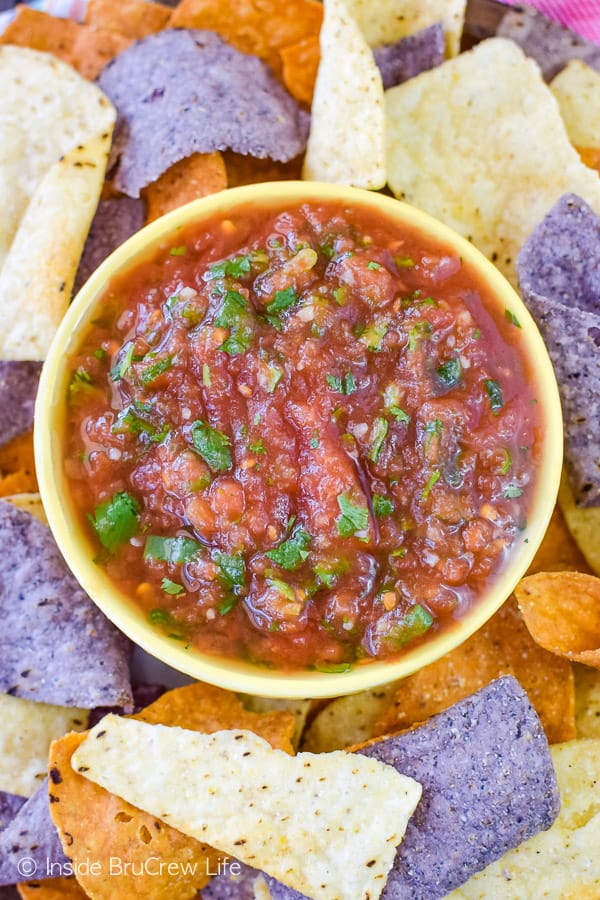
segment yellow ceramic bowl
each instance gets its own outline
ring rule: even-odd
[[[35,414],[35,459],[42,498],[53,534],[72,572],[101,610],[139,646],[168,665],[195,678],[236,691],[275,697],[326,697],[359,691],[408,675],[453,649],[479,628],[501,607],[529,566],[547,528],[557,494],[562,460],[562,418],[555,376],[544,345],[532,318],[511,286],[488,260],[467,241],[423,212],[381,194],[331,185],[295,182],[254,185],[229,190],[195,201],[152,223],[123,244],[96,271],[75,298],[55,338],[42,373]],[[510,308],[517,316],[522,327],[519,337],[535,368],[544,427],[543,445],[537,473],[537,489],[524,537],[513,550],[508,564],[465,618],[453,628],[406,652],[400,659],[359,664],[345,674],[311,671],[290,673],[263,668],[250,663],[208,655],[182,645],[157,632],[134,601],[118,588],[93,560],[96,553],[90,535],[85,532],[72,500],[64,468],[64,452],[67,391],[70,374],[66,361],[74,354],[95,313],[97,302],[112,276],[135,263],[137,258],[187,224],[220,215],[226,218],[238,205],[256,204],[262,206],[288,200],[339,200],[379,211],[383,217],[408,225],[451,247],[478,270],[497,298],[499,309]]]

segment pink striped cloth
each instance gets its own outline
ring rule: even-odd
[[[530,5],[535,7],[542,13],[579,34],[583,37],[600,45],[600,0],[526,0]],[[514,5],[521,0],[501,0],[510,5]]]

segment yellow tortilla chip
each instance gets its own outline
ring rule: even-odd
[[[596,574],[600,574],[600,541],[598,537],[600,533],[600,507],[578,508],[575,503],[567,476],[563,473],[559,493],[559,505],[571,534],[581,550],[588,564]]]
[[[282,163],[267,159],[262,160],[226,151],[223,155],[227,173],[227,186],[232,187],[269,181],[298,180],[301,175],[302,162],[300,158],[294,159],[287,163]]]
[[[584,665],[574,664],[576,703],[576,721],[577,737],[584,738],[600,738],[600,672],[596,669]]]
[[[320,59],[320,45],[318,37],[309,37],[297,43],[284,48],[280,52],[282,68],[282,79],[289,92],[299,101],[309,106],[312,102]]]
[[[3,499],[17,507],[24,510],[32,515],[44,524],[48,524],[44,508],[42,503],[40,493],[21,493],[5,496]]]
[[[550,87],[559,105],[561,114],[571,141],[574,145],[593,148],[600,147],[600,74],[580,60],[573,60],[550,82]]]
[[[348,0],[349,11],[357,21],[369,45],[374,47],[384,43],[392,43],[431,25],[441,21],[444,28],[448,53],[453,56],[459,52],[466,7],[466,0],[391,0]]]
[[[515,590],[515,595],[526,624],[534,640],[542,647],[560,656],[600,669],[600,578],[576,572],[551,572],[532,575],[523,579]]]
[[[550,900],[595,900],[600,896],[600,856],[599,849],[600,819],[600,740],[578,740],[552,747],[551,752],[561,798],[561,809],[557,819],[548,831],[539,833],[508,853],[447,896],[446,900],[536,900],[543,898]]]
[[[392,682],[378,688],[335,699],[316,715],[306,733],[303,743],[303,749],[314,753],[327,752],[362,744],[383,733],[379,728],[378,724],[385,714],[389,707],[399,683]]]
[[[273,876],[315,900],[377,900],[385,885],[385,879],[421,794],[420,785],[377,760],[346,753],[290,755],[272,748],[265,740],[246,730],[222,731],[209,735],[108,715],[93,729],[73,756],[72,765],[86,777],[198,839],[205,838],[222,851]]]
[[[434,215],[469,239],[516,284],[515,259],[526,238],[563,193],[575,192],[600,213],[600,177],[582,163],[567,135],[555,101],[538,68],[512,41],[497,38],[485,41],[469,51],[386,92],[388,180],[395,195]]]
[[[70,763],[72,754],[84,738],[72,733],[54,742],[50,751],[50,789],[54,800],[49,807],[65,852],[73,861],[79,882],[89,896],[98,900],[132,900],[142,897],[146,900],[185,900],[196,896],[196,891],[209,881],[207,873],[213,871],[223,856],[202,842],[189,837],[110,793],[75,772]],[[246,711],[234,694],[202,683],[195,683],[168,692],[133,718],[152,723],[156,722],[209,733],[223,728],[240,727],[252,729],[274,745],[292,753],[291,737],[294,729],[294,717],[288,712],[254,713]],[[176,864],[170,872],[162,871],[160,877],[153,871],[144,872],[144,862],[150,855]],[[110,870],[110,857],[132,862],[130,871]],[[98,860],[100,871],[95,872],[77,865],[88,860]],[[54,767],[60,774],[51,774]]]
[[[137,40],[159,31],[166,27],[172,11],[169,7],[147,0],[118,0],[118,4],[112,0],[89,0],[86,11],[84,22],[96,29],[116,33],[132,40]]]
[[[292,742],[294,749],[298,749],[305,727],[307,718],[311,708],[311,701],[302,699],[294,700],[261,697],[250,695],[243,695],[241,698],[245,708],[255,713],[265,713],[279,711],[286,711],[292,714],[294,718],[294,733],[292,738]]]
[[[70,67],[49,55],[20,47],[2,46],[0,50],[0,82],[4,85],[0,97],[0,359],[43,359],[57,326],[69,303],[71,287],[81,251],[100,193],[116,111],[99,89],[85,80]]]
[[[220,152],[206,154],[195,154],[182,160],[171,167],[155,182],[142,191],[142,196],[146,205],[146,222],[151,222],[170,211],[193,200],[227,188],[227,176],[224,161]]]
[[[572,570],[584,572],[589,572],[590,570],[585,558],[568,528],[560,508],[557,506],[554,511],[544,538],[526,574],[533,574],[540,571],[557,571]]]
[[[25,47],[51,54],[74,68],[85,78],[93,82],[109,61],[128,47],[131,41],[119,34],[93,29],[67,18],[59,18],[20,4],[17,8],[17,15],[0,36],[0,44],[7,44]]]
[[[576,146],[576,149],[582,161],[587,167],[595,170],[600,173],[600,148],[588,147],[582,147]]]
[[[17,885],[18,892],[22,900],[84,900],[88,896],[81,888],[74,877],[59,877]]]
[[[385,185],[385,134],[384,96],[381,78],[372,53],[343,0],[325,0],[325,13],[320,35],[321,58],[313,98],[310,130],[302,175],[304,179],[345,184],[360,187],[377,189]]]
[[[2,724],[0,731],[0,790],[28,797],[35,793],[47,774],[48,751],[52,741],[68,731],[82,731],[88,726],[89,710],[59,707],[17,698],[6,694],[0,694],[0,720]]]
[[[480,689],[499,676],[511,674],[520,682],[541,719],[549,742],[555,743],[575,738],[575,703],[573,674],[571,665],[539,647],[530,635],[513,600],[509,600],[487,624],[461,645],[440,659],[399,683],[393,702],[376,727],[379,734],[406,729],[446,709]]]

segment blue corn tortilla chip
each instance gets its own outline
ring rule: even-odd
[[[34,406],[42,364],[41,362],[16,361],[0,361],[0,408],[2,415],[0,421],[0,447],[33,428]]]
[[[132,683],[133,707],[133,713],[139,712],[157,700],[167,690],[165,686],[161,685],[146,683]],[[112,713],[118,715],[122,715],[129,714],[132,710],[121,707],[113,706],[111,707],[97,707],[90,711],[88,726],[90,729],[102,719],[106,715]]]
[[[20,809],[26,801],[26,798],[2,791],[0,791],[0,833],[12,821]]]
[[[104,616],[80,587],[64,563],[48,527],[23,510],[0,500],[0,621],[0,691],[22,698],[63,706],[90,708],[98,706],[131,706],[132,698],[128,666],[129,642]]]
[[[414,34],[401,39],[394,43],[381,45],[373,50],[374,57],[382,78],[383,86],[386,90],[439,65],[444,62],[445,40],[443,27],[441,22],[432,25]]]
[[[230,46],[213,32],[182,29],[168,29],[138,41],[108,64],[99,77],[99,85],[116,106],[118,113],[116,145],[120,157],[114,183],[117,189],[131,197],[138,197],[141,190],[178,161],[194,153],[230,149],[241,154],[285,162],[299,155],[305,148],[308,130],[308,116],[280,84],[263,62]]]
[[[589,66],[600,71],[600,47],[590,42],[529,6],[521,5],[513,10],[509,10],[503,18],[497,31],[497,36],[511,39],[520,46],[526,55],[534,59],[540,67],[545,80],[550,82],[572,59],[581,59]]]
[[[50,816],[49,807],[49,790],[48,779],[45,779],[36,792],[24,804],[12,821],[0,834],[0,885],[10,885],[37,877],[55,877],[63,874],[62,868],[68,861],[63,852],[57,832]],[[25,860],[27,868],[22,867]]]
[[[21,900],[20,894],[15,886],[0,886],[0,900]]]
[[[600,419],[600,219],[581,198],[571,194],[560,199],[526,241],[517,259],[517,271],[521,293],[543,336],[555,369],[561,396],[565,429],[565,461],[577,505],[583,507],[600,506],[600,449],[597,438],[597,424]]]
[[[119,197],[100,201],[87,238],[74,283],[74,294],[78,292],[96,268],[123,242],[143,227],[145,219],[145,213],[142,201],[127,197]]]
[[[229,866],[225,865],[222,873],[212,878],[208,885],[199,892],[198,897],[202,900],[254,900],[255,896],[254,886],[257,877],[262,876],[260,872],[244,864],[235,861]]]
[[[507,676],[498,679],[415,730],[385,739],[378,739],[356,750],[360,753],[379,760],[420,782],[423,789],[422,798],[409,823],[381,896],[382,900],[437,900],[467,881],[470,877],[536,833],[551,826],[559,811],[559,795],[547,742],[540,722],[524,691],[513,677]],[[301,900],[302,895],[267,877],[273,900]]]

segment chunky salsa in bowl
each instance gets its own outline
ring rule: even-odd
[[[49,518],[66,558],[90,594],[134,639],[170,663],[206,680],[246,689],[235,673],[258,677],[258,693],[336,693],[330,674],[344,673],[343,691],[391,679],[431,660],[462,640],[497,609],[528,565],[550,516],[560,471],[560,410],[550,363],[530,317],[508,284],[471,246],[428,217],[392,199],[343,188],[291,183],[229,191],[177,211],[134,237],[100,268],[77,298],[46,365],[38,406],[37,448]]]

